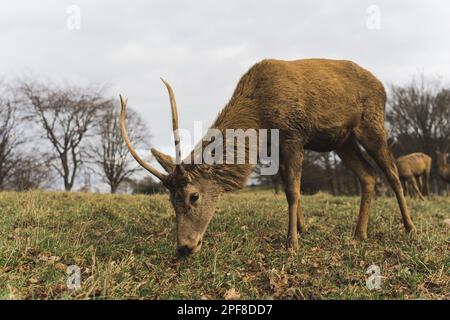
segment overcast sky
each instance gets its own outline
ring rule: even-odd
[[[163,77],[171,83],[177,97],[180,116],[180,127],[191,129],[195,120],[201,120],[208,126],[228,100],[239,78],[251,65],[264,58],[295,59],[318,57],[350,59],[369,69],[386,84],[404,82],[420,72],[432,75],[440,74],[444,79],[450,78],[450,1],[319,1],[242,1],[227,0],[219,1],[78,1],[42,1],[0,0],[0,38],[3,44],[0,53],[0,75],[7,79],[25,75],[85,85],[93,83],[108,84],[108,94],[116,96],[121,93],[128,97],[130,105],[142,115],[153,135],[152,144],[166,151],[172,152],[168,97],[159,77]],[[76,28],[76,8],[80,9],[80,28]]]

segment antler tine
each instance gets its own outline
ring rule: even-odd
[[[130,141],[126,128],[126,113],[127,99],[124,101],[121,95],[119,95],[121,107],[121,129],[122,135],[130,152],[136,161],[144,168],[161,180],[163,180],[166,176],[166,175],[162,173],[143,160],[137,153],[135,149],[133,147]]]
[[[176,102],[174,93],[171,87],[168,82],[166,82],[162,77],[161,79],[162,81],[165,85],[168,91],[170,101],[172,117],[172,122],[173,132],[175,144],[176,160],[176,164],[177,166],[181,164],[181,155],[180,140],[178,122],[178,115]]]

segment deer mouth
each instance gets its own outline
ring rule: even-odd
[[[177,253],[179,257],[185,257],[189,256],[189,255],[199,251],[201,249],[202,243],[203,240],[201,238],[197,243],[195,247],[183,246],[177,248]]]
[[[192,251],[192,253],[198,252],[201,248],[202,247],[202,243],[203,239],[199,239],[199,240],[196,246]]]

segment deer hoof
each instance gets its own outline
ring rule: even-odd
[[[409,234],[413,234],[417,233],[417,230],[415,226],[413,225],[415,224],[410,224],[412,225],[406,225],[405,228],[407,233]]]
[[[290,237],[288,237],[286,244],[286,246],[287,250],[292,251],[297,251],[299,248],[299,244],[298,239]]]
[[[362,231],[356,231],[354,235],[354,239],[357,240],[363,241],[367,239],[367,233]]]
[[[298,231],[298,234],[305,234],[307,231],[307,227],[305,226],[299,226],[297,227]]]

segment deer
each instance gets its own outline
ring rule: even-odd
[[[375,180],[375,195],[378,197],[386,196],[389,190],[388,187],[385,182],[381,177],[377,176]]]
[[[409,190],[409,193],[413,196],[417,196],[423,200],[425,199],[422,193],[423,190],[428,197],[430,194],[430,176],[432,165],[432,158],[424,153],[417,152],[402,156],[397,158],[396,163],[399,173],[400,179],[404,189],[404,191]]]
[[[447,185],[447,192],[448,190],[448,186],[450,183],[450,164],[448,163],[448,159],[449,153],[447,152],[443,152],[437,151],[436,154],[437,154],[437,158],[438,172],[440,177]]]
[[[405,200],[395,161],[389,150],[384,122],[386,95],[384,86],[372,73],[353,62],[345,60],[317,59],[306,59],[289,61],[266,59],[255,64],[241,77],[230,99],[211,126],[226,135],[227,128],[238,128],[243,130],[265,128],[279,130],[279,172],[283,184],[288,206],[288,229],[286,247],[290,253],[299,249],[299,236],[307,230],[300,201],[300,187],[304,150],[323,152],[335,151],[347,167],[351,169],[360,181],[362,192],[358,219],[354,233],[356,239],[365,240],[367,236],[369,209],[375,185],[376,172],[363,155],[361,147],[365,149],[385,175],[395,193],[405,230],[410,233],[416,230]],[[215,211],[222,193],[244,188],[253,166],[246,162],[242,164],[186,164],[181,159],[177,106],[174,93],[169,83],[161,79],[167,89],[170,101],[175,149],[175,159],[153,148],[150,152],[166,172],[161,172],[140,157],[128,138],[125,122],[127,100],[120,96],[122,134],[131,154],[139,164],[162,182],[169,192],[169,197],[175,213],[178,256],[186,256],[200,250],[205,233]]]

